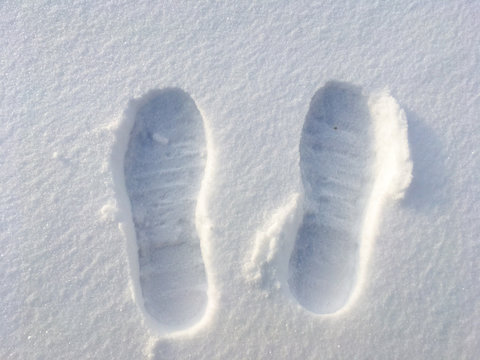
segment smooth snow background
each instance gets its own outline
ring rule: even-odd
[[[9,1],[1,3],[0,38],[0,153],[0,237],[1,359],[71,359],[75,358],[124,359],[151,357],[162,359],[386,359],[474,358],[480,350],[479,220],[480,208],[479,182],[480,104],[480,4],[475,1],[399,1],[263,2],[239,1],[221,5],[214,2],[82,2],[75,5],[52,2]],[[387,87],[406,112],[414,177],[403,201],[386,207],[370,260],[364,290],[349,312],[337,317],[312,316],[274,290],[266,292],[245,281],[242,270],[250,258],[256,234],[299,188],[298,147],[301,129],[313,94],[328,80],[341,80],[363,87],[366,93]],[[202,329],[182,337],[160,338],[149,332],[133,296],[126,238],[117,225],[129,215],[120,204],[113,161],[118,128],[129,100],[155,88],[180,87],[193,98],[208,125],[216,157],[207,205],[211,224],[209,266],[217,293],[216,310]]]

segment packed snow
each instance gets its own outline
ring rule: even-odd
[[[64,3],[4,1],[1,8],[0,157],[0,237],[1,359],[476,359],[480,351],[480,242],[480,163],[477,150],[480,139],[480,3],[473,1],[316,1],[157,2],[153,1]]]

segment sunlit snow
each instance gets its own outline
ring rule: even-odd
[[[0,359],[365,359],[476,359],[480,351],[480,194],[478,145],[480,141],[480,3],[473,1],[196,1],[66,2],[2,1],[0,28],[0,182],[2,189],[0,200]]]

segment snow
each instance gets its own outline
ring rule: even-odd
[[[1,4],[0,181],[3,189],[0,202],[0,316],[0,359],[320,359],[433,359],[475,359],[480,350],[479,221],[480,207],[479,160],[477,147],[480,142],[479,3],[472,1],[389,1],[263,2],[239,1],[229,2],[140,1],[63,3],[6,1]],[[141,99],[166,89],[178,89],[192,99],[203,123],[205,149],[195,149],[206,161],[200,181],[189,183],[199,189],[189,206],[190,215],[181,215],[196,233],[205,271],[207,304],[200,316],[192,316],[189,323],[171,327],[149,314],[145,302],[134,214],[139,222],[152,216],[144,202],[136,213],[126,183],[126,155]],[[344,119],[354,126],[360,121],[372,125],[373,137],[358,131],[351,141],[366,141],[370,155],[357,154],[374,170],[355,178],[344,175],[330,163],[323,164],[329,176],[338,170],[338,181],[359,186],[358,197],[366,200],[351,217],[353,240],[345,249],[329,253],[341,260],[330,269],[352,269],[346,299],[330,310],[314,308],[326,298],[309,285],[304,287],[310,303],[292,289],[292,255],[309,201],[326,189],[332,197],[346,194],[315,182],[309,186],[301,174],[305,166],[317,169],[300,151],[304,125],[313,99],[331,80],[359,90],[368,105],[370,115]],[[162,128],[150,133],[158,149],[175,147],[175,137]],[[340,275],[325,273],[325,263],[314,259],[310,280],[330,279]],[[185,266],[188,256],[175,254],[175,258]],[[332,241],[322,240],[333,249],[343,248]],[[356,171],[353,155],[344,160]],[[163,247],[163,232],[154,240]]]

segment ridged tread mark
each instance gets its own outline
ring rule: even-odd
[[[206,274],[195,224],[196,202],[204,173],[206,158],[206,144],[203,120],[194,102],[188,94],[179,89],[171,88],[149,92],[135,114],[135,120],[125,158],[125,179],[127,191],[130,199],[139,253],[140,281],[145,309],[162,326],[173,331],[187,328],[195,324],[205,311],[208,299]]]
[[[311,312],[322,314],[332,313],[340,309],[347,301],[355,283],[361,227],[367,198],[370,192],[373,180],[372,168],[374,160],[372,123],[366,98],[362,94],[360,89],[345,83],[329,82],[314,95],[305,120],[300,145],[300,165],[305,194],[305,213],[297,235],[289,266],[289,285],[292,293],[301,305]]]

